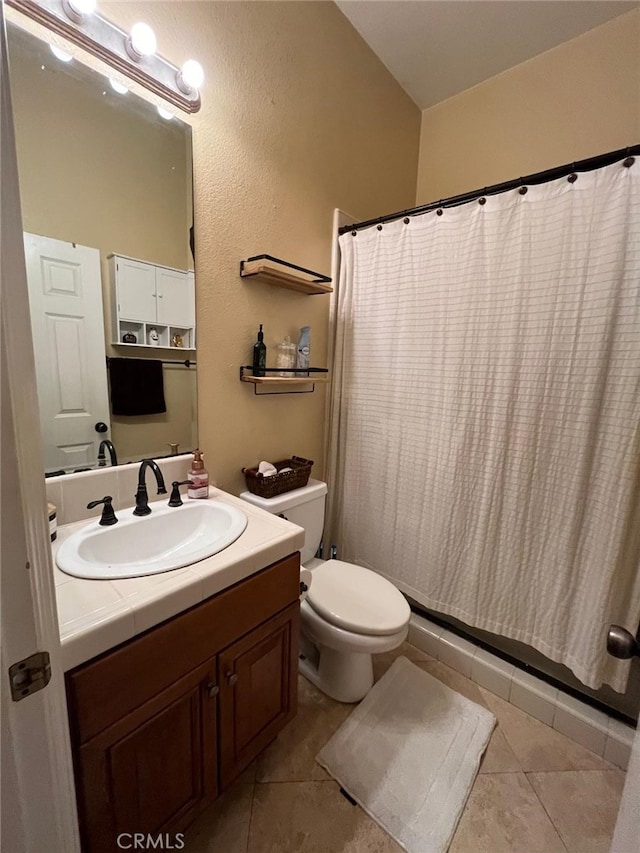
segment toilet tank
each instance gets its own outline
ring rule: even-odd
[[[293,490],[269,499],[261,497],[247,491],[241,493],[240,498],[275,515],[282,515],[288,520],[305,529],[305,543],[301,553],[301,561],[303,565],[312,559],[317,551],[321,540],[324,523],[325,502],[327,491],[327,485],[323,482],[310,479],[307,486]]]

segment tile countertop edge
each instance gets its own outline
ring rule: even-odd
[[[180,575],[169,572],[133,579],[140,589],[130,596],[122,590],[128,579],[115,581],[79,579],[62,573],[55,564],[55,554],[60,544],[77,530],[96,520],[79,521],[59,527],[57,540],[53,543],[54,569],[63,669],[67,671],[155,626],[254,574],[274,562],[300,550],[304,543],[304,531],[296,525],[262,510],[230,494],[211,488],[209,496],[241,508],[247,516],[248,524],[242,535],[231,545],[214,555],[191,565],[188,572],[176,570]],[[135,615],[161,599],[163,607],[157,608],[158,618],[139,621]],[[146,590],[144,580],[149,582]]]

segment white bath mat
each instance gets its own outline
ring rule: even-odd
[[[457,693],[404,658],[400,656],[320,752],[316,759],[360,806],[409,853],[445,853],[449,846],[496,721],[491,712]]]

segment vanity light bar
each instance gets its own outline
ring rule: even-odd
[[[147,24],[137,24],[129,35],[99,14],[90,11],[91,3],[84,0],[6,0],[6,4],[53,32],[64,37],[175,106],[187,113],[195,113],[201,108],[201,101],[198,88],[192,85],[185,84],[184,70],[188,63],[181,70],[155,53],[155,35]],[[204,75],[200,66],[192,60],[193,65],[198,65],[199,73],[190,77],[201,85]]]

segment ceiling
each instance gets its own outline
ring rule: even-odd
[[[591,0],[334,0],[339,8],[417,105],[425,109],[610,20],[640,6],[639,2],[626,2]]]

